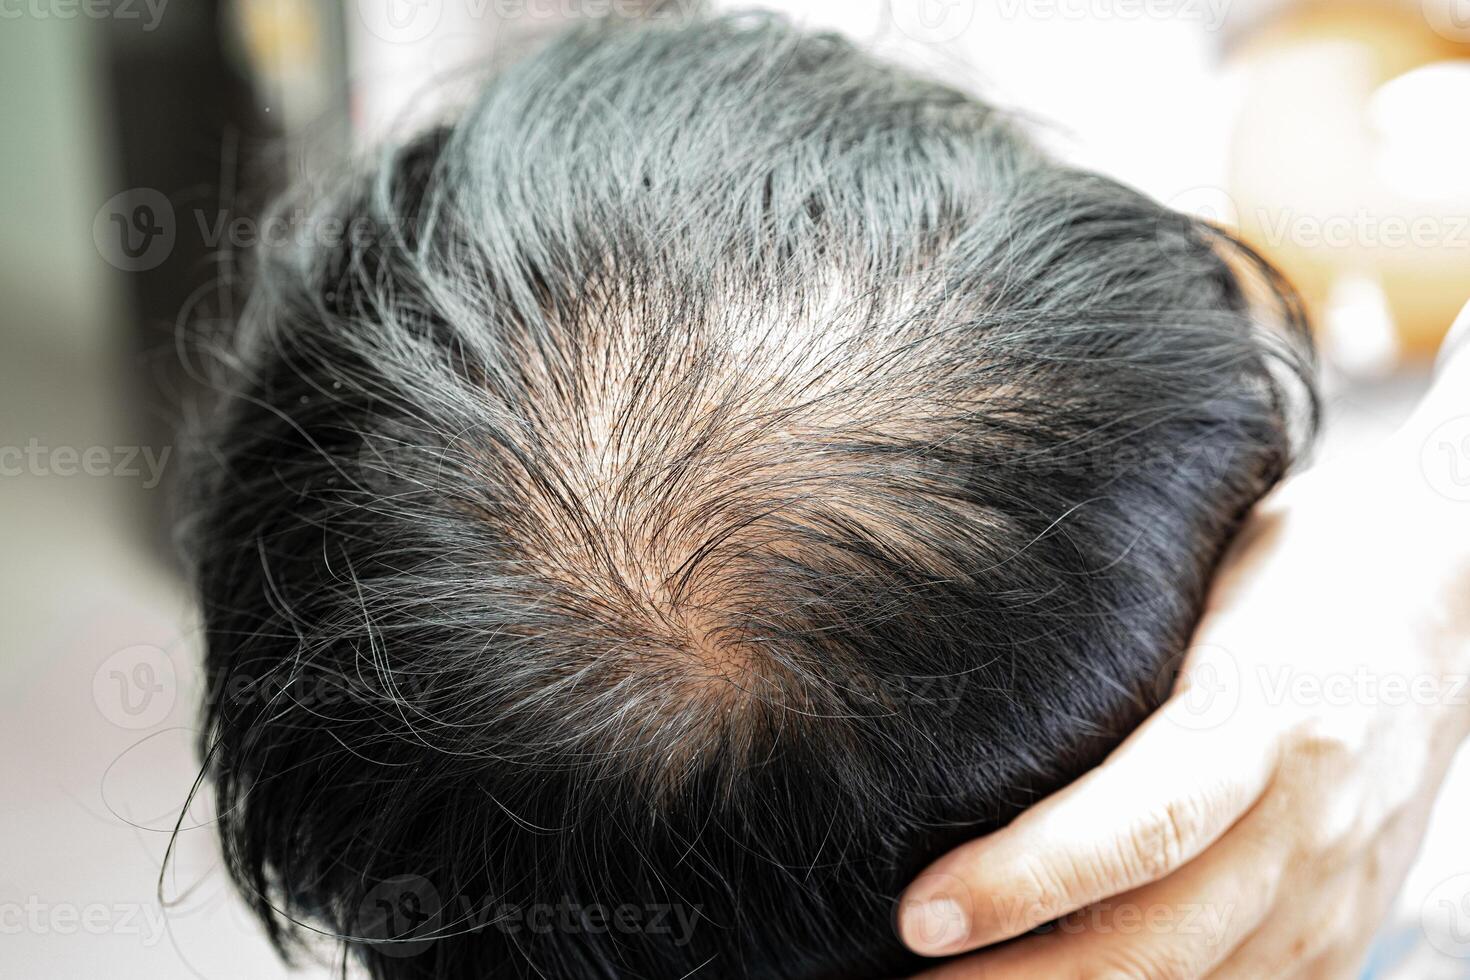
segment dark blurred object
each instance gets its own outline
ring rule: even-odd
[[[239,306],[241,257],[259,237],[257,218],[263,205],[289,178],[288,127],[312,114],[345,129],[345,80],[341,5],[330,0],[193,0],[171,4],[152,22],[120,16],[103,18],[103,117],[110,122],[117,160],[104,195],[126,194],[112,218],[122,261],[122,291],[131,301],[131,393],[144,416],[143,441],[172,446],[190,384],[176,343],[188,325],[231,318]],[[158,259],[129,262],[155,235],[172,236]],[[161,534],[168,516],[158,505],[153,516]],[[314,27],[314,33],[289,27],[291,20]]]

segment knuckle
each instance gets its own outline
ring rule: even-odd
[[[1130,870],[1136,873],[1139,881],[1151,881],[1162,877],[1182,864],[1197,830],[1199,819],[1194,807],[1189,804],[1170,802],[1157,814],[1137,825],[1128,842],[1125,860]]]
[[[1300,969],[1303,964],[1312,962],[1320,956],[1348,941],[1349,937],[1333,924],[1324,924],[1305,929],[1291,939],[1284,957],[1285,965],[1291,969]]]
[[[1062,915],[1068,908],[1068,896],[1073,889],[1069,886],[1075,885],[1075,874],[1060,871],[1055,865],[1028,855],[1020,863],[1018,868],[1022,891],[1027,901],[1031,903],[1033,916],[1039,920],[1050,920]]]

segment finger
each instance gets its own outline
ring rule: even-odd
[[[1294,896],[1314,896],[1310,915],[1289,914],[1273,918],[1211,976],[1209,980],[1252,980],[1264,976],[1312,980],[1358,976],[1374,937],[1400,889],[1402,873],[1384,873],[1384,868],[1406,868],[1417,848],[1423,824],[1418,819],[1406,817],[1393,820],[1375,843],[1378,852],[1351,864],[1347,868],[1326,874],[1303,873],[1312,865],[1296,862],[1296,879],[1287,886]]]
[[[1287,865],[1288,847],[1269,825],[1277,816],[1257,808],[1200,857],[1167,878],[1066,916],[1045,933],[947,964],[922,976],[921,980],[1049,980],[1079,977],[1121,977],[1190,980],[1208,975],[1256,932],[1275,906]]]
[[[1193,858],[1230,828],[1260,795],[1276,766],[1275,742],[1254,721],[1198,731],[1190,727],[1192,706],[1177,695],[1132,735],[1102,766],[1025,812],[1006,828],[955,849],[931,865],[906,891],[899,908],[900,933],[907,946],[924,955],[949,955],[1013,937],[1069,912],[1165,876]]]
[[[1209,980],[1258,980],[1263,977],[1304,979],[1328,974],[1327,969],[1340,967],[1340,963],[1319,962],[1318,958],[1344,942],[1344,920],[1349,913],[1336,910],[1321,913],[1319,918],[1307,925],[1296,915],[1284,915],[1279,922],[1270,922],[1252,936],[1209,976]],[[1332,883],[1314,894],[1338,896],[1352,894],[1344,884]]]

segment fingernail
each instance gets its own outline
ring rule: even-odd
[[[968,916],[960,903],[949,897],[938,897],[908,905],[902,910],[900,927],[902,939],[913,951],[927,955],[939,955],[959,951],[968,936],[969,928]]]

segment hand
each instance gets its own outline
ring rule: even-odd
[[[1096,770],[1022,814],[1010,826],[940,857],[907,891],[899,911],[903,939],[919,953],[946,956],[1006,940],[1065,916],[1048,931],[927,971],[925,980],[1136,978],[1353,978],[1418,846],[1431,805],[1454,751],[1470,730],[1470,504],[1436,492],[1426,439],[1451,417],[1470,414],[1464,378],[1444,377],[1413,422],[1380,454],[1310,472],[1287,483],[1259,506],[1221,569],[1172,698]]]

